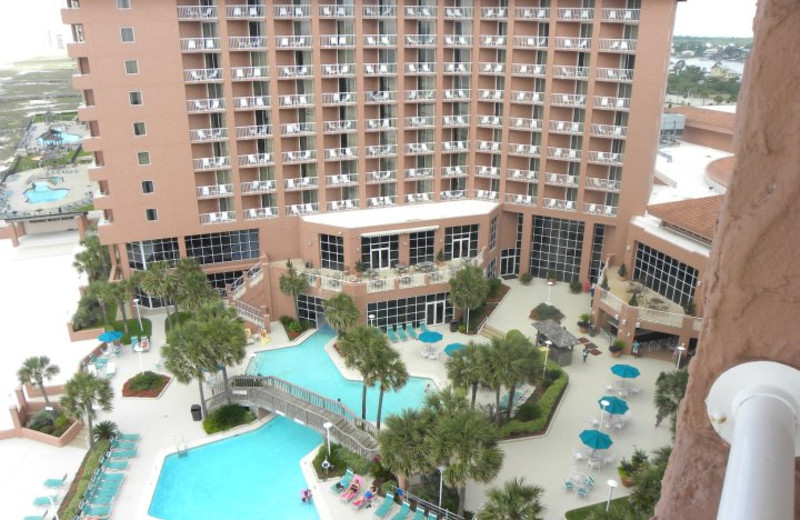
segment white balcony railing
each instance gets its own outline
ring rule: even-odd
[[[484,47],[491,47],[495,48],[504,47],[507,42],[507,36],[485,35],[480,35],[480,45]]]
[[[627,127],[625,126],[598,124],[592,124],[591,129],[592,135],[601,137],[624,138],[627,136]]]
[[[218,68],[211,68],[209,69],[192,69],[184,70],[184,81],[191,83],[205,82],[222,81],[222,69]]]
[[[302,107],[312,106],[314,103],[314,94],[295,94],[291,95],[284,95],[280,96],[280,107],[289,107],[293,108]]]
[[[407,47],[432,47],[436,45],[436,34],[405,34],[405,43]]]
[[[436,7],[428,6],[405,6],[405,18],[422,19],[429,19],[436,18],[437,11]]]
[[[366,130],[381,130],[388,129],[397,128],[397,122],[396,118],[374,118],[366,120]]]
[[[234,19],[263,18],[265,15],[265,10],[263,5],[246,5],[241,4],[237,5],[227,5],[226,12],[227,18]]]
[[[456,165],[454,166],[446,166],[441,168],[442,176],[447,177],[457,178],[462,177],[466,177],[469,173],[469,168],[466,166]]]
[[[556,65],[552,67],[554,77],[562,79],[586,79],[589,75],[589,68],[587,67]]]
[[[505,197],[506,202],[520,205],[529,206],[536,206],[536,197],[532,196],[533,195],[521,194],[507,193]]]
[[[555,37],[555,48],[561,50],[568,50],[587,51],[591,49],[592,42],[591,38],[569,37]]]
[[[307,18],[311,16],[311,5],[273,5],[273,13],[274,17],[282,19]]]
[[[364,36],[364,47],[395,47],[397,43],[396,35],[392,34],[368,34]]]
[[[405,125],[406,127],[417,128],[432,128],[435,123],[435,118],[432,116],[413,116],[404,118]]]
[[[411,154],[424,154],[433,153],[435,150],[435,142],[413,142],[406,144],[406,153]]]
[[[364,66],[364,71],[365,75],[372,76],[395,75],[397,74],[397,67],[396,63],[365,63]]]
[[[406,194],[406,198],[405,202],[409,204],[425,203],[434,202],[434,196],[432,192],[421,192],[419,193],[412,193]]]
[[[229,39],[229,46],[231,50],[267,50],[267,38],[259,36],[231,36]]]
[[[299,216],[305,214],[311,214],[319,212],[319,204],[315,202],[316,203],[307,203],[295,204],[287,205],[285,209],[285,214],[288,216]]]
[[[500,174],[500,168],[483,165],[476,167],[476,175],[480,177],[495,178],[499,178]]]
[[[591,21],[594,17],[594,9],[590,8],[558,8],[557,13],[558,19],[564,21]]]
[[[332,93],[323,93],[321,97],[323,105],[342,105],[355,104],[357,94],[354,92],[336,92]]]
[[[200,20],[198,21],[214,20],[218,18],[217,6],[178,6],[177,9],[178,21],[189,21]]]
[[[504,90],[488,89],[478,89],[478,100],[483,101],[502,102],[504,97]]]
[[[302,163],[316,161],[316,150],[299,150],[295,151],[290,151],[282,152],[282,159],[284,163]]]
[[[357,147],[344,147],[342,148],[330,148],[325,150],[325,160],[349,160],[357,158],[358,151]]]
[[[240,187],[243,194],[254,193],[267,193],[274,192],[276,188],[276,180],[254,180],[252,181],[247,181],[240,183]]]
[[[267,137],[272,135],[272,125],[251,125],[247,126],[236,127],[236,137],[240,139],[259,138]]]
[[[192,38],[181,38],[181,50],[187,52],[205,52],[211,50],[220,50],[220,38],[212,38],[194,37]]]
[[[245,220],[256,220],[272,218],[276,218],[278,215],[278,207],[261,207],[259,208],[252,208],[243,210],[243,216]]]
[[[196,187],[197,196],[201,198],[224,197],[229,196],[233,194],[233,184],[218,184],[216,185],[209,185]]]
[[[476,144],[477,144],[477,150],[481,152],[500,152],[501,143],[494,141],[490,141],[478,140]]]
[[[516,15],[518,19],[525,20],[538,20],[536,21],[548,20],[550,17],[550,8],[524,7],[516,7]]]
[[[468,19],[472,18],[473,14],[473,7],[452,6],[454,7],[444,7],[444,14],[446,19]]]
[[[461,35],[455,34],[453,35],[445,35],[444,39],[444,43],[446,47],[472,47],[472,36],[468,35]]]
[[[479,70],[481,74],[501,75],[505,74],[506,66],[505,68],[505,63],[497,62],[479,62]]]
[[[484,190],[473,190],[472,197],[478,200],[486,200],[494,202],[498,201],[499,195],[498,191]]]
[[[570,187],[577,187],[579,178],[578,176],[569,174],[553,173],[548,173],[544,174],[546,184],[559,186]]]
[[[614,192],[620,191],[621,187],[621,181],[617,180],[610,179],[606,179],[591,177],[587,177],[585,180],[585,186],[590,189]]]
[[[198,129],[190,130],[190,142],[206,142],[224,140],[228,138],[228,132],[227,128],[207,128],[203,129]]]
[[[506,171],[506,175],[509,180],[524,181],[533,181],[537,180],[538,176],[538,172],[533,170],[507,169]]]
[[[287,123],[281,124],[281,135],[293,136],[294,135],[303,135],[314,134],[316,131],[316,122],[297,122],[295,123]]]
[[[588,154],[588,158],[589,162],[602,164],[615,165],[622,165],[624,158],[624,154],[620,153],[604,151],[590,151]]]
[[[255,79],[258,80],[266,78],[269,76],[269,68],[266,66],[251,66],[247,67],[236,67],[232,68],[232,77],[233,81],[243,81]]]
[[[405,93],[405,99],[408,101],[424,101],[433,100],[435,96],[435,90],[429,89],[431,90],[407,90]]]
[[[553,121],[551,120],[549,124],[549,130],[553,133],[577,135],[582,135],[584,130],[583,123],[579,122],[565,121]]]
[[[330,187],[331,186],[346,186],[356,184],[358,183],[358,173],[351,173],[349,174],[335,174],[326,176],[326,185]]]
[[[187,100],[187,108],[190,113],[212,112],[225,110],[225,100],[221,98],[214,98],[212,99],[199,99]]]
[[[640,9],[626,9],[604,8],[602,11],[602,20],[608,22],[638,23],[640,16]]]
[[[520,118],[516,117],[512,119],[510,129],[516,130],[535,131],[541,130],[542,126],[542,122],[540,119],[524,118]]]
[[[280,66],[277,68],[278,72],[278,77],[282,79],[307,78],[313,75],[313,65],[289,65],[287,66]]]
[[[333,201],[328,202],[327,206],[328,211],[339,211],[352,210],[359,209],[359,199],[346,199],[345,200]]]
[[[436,74],[436,66],[435,62],[410,62],[405,64],[405,71],[410,74],[416,74],[420,75],[429,74]]]
[[[471,93],[470,89],[444,89],[444,97],[445,101],[460,101],[469,100]],[[433,97],[433,91],[418,91],[421,92],[427,92],[431,93],[429,99]]]
[[[443,126],[450,127],[455,127],[468,126],[470,122],[470,115],[443,115],[442,120]]]
[[[405,180],[422,180],[432,178],[434,174],[434,168],[410,168],[405,170]]]
[[[362,13],[364,17],[369,18],[392,18],[396,17],[396,6],[368,5],[362,7]]]
[[[312,37],[307,35],[295,35],[291,36],[284,35],[280,36],[275,36],[276,43],[276,47],[280,49],[293,49],[310,48],[312,44]]]
[[[511,92],[511,101],[518,103],[526,103],[539,104],[543,103],[543,99],[544,93],[540,92],[524,91],[517,91],[515,90]]]
[[[591,214],[603,216],[608,217],[617,217],[617,207],[615,206],[606,205],[591,203],[584,203],[584,211]]]
[[[547,147],[547,154],[548,158],[553,159],[569,161],[581,161],[581,150],[575,149],[556,147]]]
[[[298,178],[290,178],[284,179],[284,188],[287,190],[298,190],[309,189],[318,187],[318,181],[317,177],[302,177]]]
[[[230,156],[220,156],[218,157],[211,157],[197,158],[193,159],[193,166],[195,171],[210,170],[214,170],[228,168],[230,167]]]
[[[397,97],[397,92],[393,90],[391,91],[374,91],[369,91],[364,93],[366,103],[383,103],[396,101]]]
[[[355,131],[357,127],[357,122],[354,120],[335,120],[331,121],[326,121],[324,131],[326,133],[335,133],[348,132]]]
[[[319,16],[322,18],[353,18],[355,15],[355,7],[352,5],[324,4],[319,6]]]
[[[471,62],[444,62],[444,70],[445,74],[450,74],[463,75],[471,73],[472,68],[471,66]]]
[[[542,64],[526,64],[514,63],[512,69],[512,75],[518,75],[528,77],[545,77],[547,70],[547,66]]]
[[[529,144],[512,143],[508,143],[508,153],[514,155],[534,158],[538,158],[540,155],[540,149],[539,145]]]
[[[615,68],[596,68],[596,76],[598,80],[609,81],[615,81],[628,82],[633,81],[633,69]]]
[[[322,75],[326,77],[349,76],[354,76],[356,71],[356,67],[354,63],[331,63],[331,64],[322,64]]]
[[[633,39],[612,39],[604,38],[599,40],[600,48],[601,51],[608,51],[618,53],[631,53],[636,51],[636,47],[637,41]]]
[[[397,144],[388,144],[386,145],[377,145],[367,146],[367,155],[370,157],[376,157],[396,155],[397,153]]]
[[[586,96],[581,94],[552,93],[551,96],[551,103],[557,105],[569,106],[578,107],[585,107],[586,103]]]
[[[216,224],[231,222],[235,221],[236,217],[235,212],[231,211],[222,211],[218,212],[204,213],[199,216],[201,225]]]
[[[515,36],[513,42],[514,47],[529,49],[547,49],[548,45],[548,37],[544,36]]]
[[[456,153],[467,152],[469,149],[469,142],[460,140],[458,141],[444,141],[442,144],[442,151],[450,153],[454,152]]]
[[[384,170],[382,171],[373,171],[367,172],[366,177],[367,183],[379,183],[386,182],[395,181],[397,177],[397,174],[396,170]]]
[[[355,34],[338,34],[336,35],[320,35],[320,46],[323,48],[343,48],[355,46]]]
[[[239,155],[238,160],[240,167],[253,167],[273,165],[275,161],[272,153],[253,153],[251,154],[247,154]]]
[[[234,98],[234,110],[245,110],[253,108],[260,109],[270,107],[270,96],[249,96],[247,97],[242,97]]]
[[[571,200],[560,199],[550,198],[544,198],[542,207],[549,209],[571,212],[576,211],[576,202]]]

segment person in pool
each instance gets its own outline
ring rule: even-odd
[[[313,495],[311,489],[307,489],[301,492],[301,501],[305,503],[311,503]]]

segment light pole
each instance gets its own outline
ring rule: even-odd
[[[606,505],[605,511],[607,512],[609,511],[611,498],[612,498],[613,490],[617,487],[618,483],[616,480],[610,479],[606,482],[609,487],[609,494]]]
[[[602,407],[602,414],[600,424],[600,429],[604,428],[603,427],[604,422],[606,413],[606,408],[610,405],[610,401],[603,399],[600,403]]]
[[[556,283],[553,281],[548,279],[547,284],[548,288],[547,305],[551,305],[551,292],[552,286]]]
[[[678,353],[678,355],[676,365],[676,369],[680,369],[681,365],[681,363],[682,353],[687,349],[683,346],[685,345],[681,345],[677,347]]]
[[[545,357],[544,362],[542,379],[544,380],[546,375],[546,371],[549,354],[550,349],[552,345],[552,341],[548,340],[544,342],[546,343],[545,351]]]
[[[139,298],[132,299],[136,309],[136,310],[139,327],[140,335],[143,334],[143,330],[140,311],[139,304]]]
[[[373,314],[369,314],[368,316],[370,327],[374,327],[373,322],[376,316]]]
[[[333,423],[329,422],[325,422],[323,425],[326,431],[327,447],[327,452],[329,458],[331,454],[330,434],[330,430],[333,426]]]
[[[441,508],[442,501],[443,485],[443,474],[446,469],[445,465],[441,465],[436,468],[439,470],[440,474],[440,481],[439,492],[438,507]]]

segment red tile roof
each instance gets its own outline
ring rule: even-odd
[[[647,206],[647,211],[664,222],[680,228],[712,241],[723,198],[723,194],[714,196],[652,205]]]

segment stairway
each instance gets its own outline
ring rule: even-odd
[[[496,338],[502,338],[506,335],[501,331],[487,324],[481,329],[480,335],[481,335],[489,339]]]

